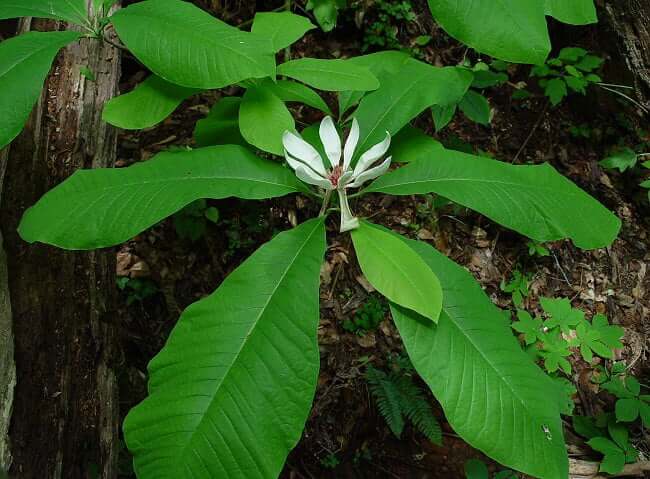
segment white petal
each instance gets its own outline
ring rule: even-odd
[[[388,150],[390,146],[391,138],[389,132],[386,132],[386,138],[381,142],[372,147],[361,156],[355,167],[354,172],[355,178],[383,156]]]
[[[345,144],[343,157],[344,157],[343,167],[343,171],[346,171],[350,165],[356,148],[359,140],[359,135],[360,135],[358,122],[357,122],[356,118],[353,118],[352,125],[347,139]]]
[[[340,207],[341,207],[341,216],[340,231],[341,233],[355,229],[359,228],[359,222],[358,218],[354,217],[350,209],[346,193],[344,189],[339,189],[338,191]]]
[[[308,168],[302,166],[298,166],[295,171],[297,177],[302,181],[306,183],[320,187],[327,190],[333,190],[334,188],[330,181],[326,179],[321,177]]]
[[[327,175],[323,162],[317,150],[299,136],[289,131],[285,131],[282,139],[284,148],[293,158],[305,164],[315,171],[323,176]]]
[[[383,162],[379,165],[364,172],[357,176],[354,181],[347,186],[347,188],[357,188],[361,186],[366,182],[370,180],[374,179],[384,174],[388,169],[391,163],[392,157],[389,157]]]
[[[340,164],[341,152],[341,140],[331,117],[327,115],[322,121],[320,125],[319,132],[322,144],[331,164],[332,169]]]
[[[341,176],[338,181],[338,188],[345,188],[348,183],[353,179],[353,173],[352,171],[348,171],[342,175]]]

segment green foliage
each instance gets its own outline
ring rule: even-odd
[[[239,125],[241,134],[248,143],[264,151],[279,155],[283,155],[282,136],[286,130],[293,131],[295,125],[293,117],[282,100],[273,94],[271,90],[265,88],[251,87],[246,90],[239,109]]]
[[[391,1],[383,0],[376,0],[373,4],[373,8],[376,12],[376,19],[364,31],[362,47],[363,52],[373,48],[401,50],[403,47],[398,37],[399,25],[408,22],[413,22],[416,18],[410,0]]]
[[[308,11],[312,11],[317,22],[324,32],[328,32],[334,29],[337,22],[339,11],[347,6],[347,0],[307,0],[306,9]]]
[[[550,373],[554,373],[560,369],[567,374],[571,374],[571,365],[566,358],[572,354],[571,348],[578,348],[584,360],[588,363],[592,362],[594,353],[603,358],[609,359],[613,358],[613,349],[622,348],[621,340],[625,330],[618,326],[610,326],[605,315],[599,314],[595,315],[591,322],[586,320],[582,311],[571,307],[570,301],[566,298],[541,298],[540,302],[547,316],[545,321],[538,317],[533,318],[528,312],[521,310],[517,311],[518,321],[512,324],[512,328],[523,335],[524,342],[535,358],[539,357],[543,359],[545,369]]]
[[[207,117],[197,122],[194,132],[194,137],[198,147],[203,147],[216,145],[235,144],[243,146],[248,144],[241,135],[239,123],[239,113],[241,102],[241,97],[223,97],[214,104]]]
[[[473,90],[469,90],[458,105],[460,109],[465,115],[466,117],[475,122],[484,125],[488,125],[491,120],[491,109],[488,100],[481,94]]]
[[[321,465],[327,469],[335,469],[340,463],[339,459],[338,458],[335,454],[331,453],[326,456],[320,461]]]
[[[512,324],[512,328],[524,335],[524,341],[526,345],[531,345],[536,343],[545,339],[546,335],[543,329],[542,319],[538,317],[533,318],[529,313],[520,309],[517,312],[518,321]]]
[[[38,241],[69,249],[89,249],[114,245],[123,242],[199,198],[219,199],[234,196],[250,199],[257,199],[283,195],[304,190],[304,186],[286,169],[279,165],[261,159],[241,147],[226,145],[192,150],[160,153],[152,159],[127,168],[109,169],[79,170],[66,181],[50,191],[34,206],[26,212],[19,227],[20,236],[28,242]],[[172,187],[174,194],[168,194]]]
[[[365,222],[360,227],[352,232],[352,237],[359,264],[364,275],[374,288],[391,301],[404,307],[414,311],[435,323],[440,315],[442,300],[442,293],[439,279],[416,252],[409,248],[399,236],[392,232]]]
[[[533,240],[529,240],[526,244],[528,248],[528,255],[533,256],[545,257],[550,255],[549,249],[539,242]]]
[[[289,46],[304,36],[305,33],[315,27],[307,18],[288,12],[258,12],[255,16],[252,27],[251,32],[270,40],[273,46],[275,53]]]
[[[645,394],[641,394],[641,386],[637,379],[632,376],[628,375],[623,378],[620,376],[614,376],[602,384],[601,387],[618,398],[615,405],[615,412],[616,420],[620,422],[631,422],[635,421],[640,417],[645,428],[650,428],[650,395]]]
[[[443,293],[443,311],[436,326],[408,310],[391,304],[392,314],[410,358],[417,372],[429,386],[440,403],[451,426],[470,444],[506,466],[543,478],[566,477],[568,466],[559,413],[564,407],[565,398],[554,382],[529,360],[512,335],[508,333],[508,324],[501,311],[496,308],[470,274],[427,244],[415,241],[405,240],[408,245],[420,255],[442,281]],[[519,424],[511,433],[504,434],[504,424]],[[489,413],[496,404],[501,404],[499,413]]]
[[[531,76],[538,78],[540,86],[544,89],[545,94],[550,100],[553,106],[557,105],[572,91],[585,95],[588,87],[593,84],[601,83],[601,78],[593,72],[599,68],[604,60],[597,56],[590,54],[582,48],[571,47],[560,50],[558,57],[550,59],[544,64],[535,66],[531,71]]]
[[[464,466],[466,479],[489,479],[490,475],[487,466],[481,461],[477,459],[469,459]],[[502,470],[493,475],[493,479],[517,479],[518,475],[514,471],[508,470]]]
[[[434,415],[429,402],[422,390],[413,381],[411,369],[401,369],[393,370],[387,373],[368,365],[365,376],[370,390],[377,404],[378,408],[394,435],[399,439],[403,431],[406,419],[433,443],[442,444],[442,433],[439,424]]]
[[[629,441],[629,431],[625,425],[617,422],[614,416],[609,413],[603,413],[594,417],[573,416],[573,425],[576,432],[587,439],[587,444],[593,449],[603,455],[602,461],[599,470],[609,474],[616,475],[621,472],[625,464],[635,462],[638,458],[638,452]]]
[[[205,199],[200,199],[191,203],[173,215],[173,222],[177,233],[181,238],[196,241],[205,235],[207,228],[207,222],[209,221],[215,224],[219,222],[219,212],[217,208],[208,206]]]
[[[523,273],[517,269],[514,269],[512,278],[506,282],[505,279],[501,281],[500,288],[503,292],[509,293],[512,295],[512,299],[515,306],[520,307],[522,306],[524,298],[528,296],[529,292],[529,283],[532,279],[532,275]]]
[[[130,305],[137,301],[140,302],[158,293],[159,289],[156,283],[149,279],[136,278],[122,277],[118,277],[116,281],[118,289],[126,293],[126,304]]]
[[[323,219],[314,219],[278,236],[259,249],[228,277],[213,294],[186,309],[162,350],[149,364],[149,396],[129,413],[123,426],[127,443],[135,458],[135,468],[140,478],[189,477],[187,471],[196,475],[211,471],[211,477],[276,477],[282,468],[286,456],[299,440],[311,406],[318,374],[319,269],[325,253],[325,230]],[[297,291],[301,301],[294,301]]]
[[[584,313],[580,310],[573,308],[568,298],[546,298],[542,297],[540,302],[548,318],[545,322],[545,327],[551,330],[558,327],[563,334],[568,334],[579,325],[585,322],[584,317]]]
[[[7,19],[21,17],[49,18],[53,19],[66,21],[80,25],[85,26],[89,24],[85,0],[67,0],[63,1],[43,0],[3,0],[0,6],[0,19]]]
[[[438,68],[413,59],[405,60],[396,73],[384,75],[380,88],[362,98],[355,115],[360,125],[361,133],[358,149],[363,152],[383,139],[387,130],[392,136],[402,129],[412,119],[431,106],[458,103],[465,94],[472,80],[471,73],[454,67]]]
[[[169,82],[186,87],[202,89],[219,88],[250,78],[260,78],[274,75],[275,68],[273,44],[264,38],[230,26],[189,3],[176,0],[145,0],[119,10],[111,16],[111,21],[120,39],[136,57],[157,75]]]
[[[280,80],[274,81],[268,80],[264,82],[263,87],[269,89],[272,93],[285,102],[299,102],[317,109],[327,114],[331,115],[331,111],[320,95],[305,85],[291,81],[285,80]]]
[[[22,35],[5,40],[0,43],[0,149],[10,143],[22,130],[32,110],[38,99],[46,77],[54,59],[60,49],[79,38],[80,34],[76,32],[29,32]],[[0,12],[5,8],[0,6]]]
[[[411,58],[403,52],[387,51],[345,60],[297,58],[275,68],[275,53],[298,39],[313,26],[307,19],[288,13],[258,13],[250,33],[227,25],[189,3],[177,0],[143,0],[118,11],[109,19],[103,18],[113,1],[95,0],[100,16],[82,24],[91,41],[100,41],[109,20],[125,45],[154,75],[130,93],[112,100],[106,107],[106,119],[125,128],[147,127],[164,119],[185,97],[200,91],[236,85],[228,94],[244,89],[243,98],[209,93],[220,100],[196,127],[195,140],[203,148],[166,152],[129,168],[80,171],[52,190],[25,214],[19,230],[23,238],[73,249],[104,247],[123,242],[171,214],[180,237],[199,238],[208,221],[219,222],[229,240],[224,257],[253,247],[259,234],[273,235],[267,207],[244,206],[222,219],[205,198],[264,199],[296,193],[319,199],[326,195],[298,180],[292,171],[267,157],[284,153],[282,134],[296,125],[285,104],[295,101],[329,114],[329,107],[315,89],[338,92],[339,120],[331,129],[348,130],[351,108],[360,127],[357,155],[347,158],[354,169],[361,155],[389,135],[394,136],[394,163],[408,163],[356,193],[425,194],[429,217],[437,201],[452,202],[475,210],[539,242],[570,238],[581,248],[608,246],[621,224],[608,210],[548,166],[517,166],[448,150],[409,124],[421,113],[432,107],[437,127],[449,121],[457,107],[482,123],[489,121],[489,108],[480,90],[507,82],[506,62],[439,68]],[[322,217],[275,236],[225,279],[215,293],[186,309],[164,348],[150,364],[149,397],[129,414],[123,429],[139,478],[238,477],[275,477],[300,435],[315,391],[319,357],[317,341],[319,270],[326,247],[324,222],[331,212],[325,199]],[[364,222],[351,234],[361,269],[378,291],[388,298],[394,319],[415,367],[441,404],[452,427],[471,444],[505,465],[545,479],[566,476],[568,467],[559,414],[570,411],[571,384],[559,377],[549,378],[524,353],[509,330],[509,323],[468,273],[429,246]],[[444,28],[459,37],[485,36],[479,48],[516,61],[545,58],[548,45],[544,12],[570,21],[585,20],[592,1],[582,0],[570,8],[549,0],[490,2],[478,0],[459,16],[458,1],[429,2]],[[0,138],[9,142],[27,117],[57,50],[80,34],[58,32],[23,36],[0,43],[0,83],[5,114],[0,121]],[[576,347],[586,356],[619,346],[619,330],[600,317],[574,324],[571,309],[555,307],[546,322],[520,311],[514,327],[550,370],[567,369],[566,356]],[[394,431],[401,432],[407,419],[431,438],[439,438],[439,430],[422,391],[412,381],[410,367],[401,364],[396,371],[375,373]],[[598,67],[596,60],[573,49],[562,52],[563,76],[557,76],[569,86]],[[308,6],[320,24],[332,29],[342,0],[311,0]],[[637,405],[641,416],[646,399],[627,385],[620,417],[629,418]],[[369,304],[354,317],[354,327],[364,329],[380,320],[380,308]],[[322,151],[318,125],[301,127],[303,136]],[[122,287],[137,300],[148,290],[123,278]],[[404,3],[382,2],[392,17],[409,14]],[[7,0],[0,9],[30,8],[43,2]],[[609,436],[626,454],[622,433],[612,426]],[[73,0],[54,6],[50,13],[63,16]],[[333,185],[334,171],[325,171],[320,187]],[[413,41],[417,48],[432,40],[425,34]],[[250,152],[249,145],[266,152],[261,158]],[[561,330],[577,331],[567,341]],[[364,156],[365,163],[385,145]]]
[[[102,116],[103,120],[115,126],[125,129],[144,129],[158,124],[170,115],[182,101],[199,92],[199,90],[183,87],[170,83],[155,75],[151,75],[131,92],[114,98],[105,104]]]
[[[619,326],[610,326],[607,319],[603,314],[597,314],[592,319],[591,323],[585,321],[581,321],[576,328],[577,338],[581,354],[584,360],[591,363],[593,358],[594,353],[604,358],[613,359],[613,354],[612,349],[624,347],[620,341],[624,334],[624,329]]]
[[[622,149],[613,151],[609,156],[599,162],[602,167],[606,169],[618,169],[622,173],[627,170],[635,167],[640,156],[635,151],[628,147]]]
[[[376,90],[379,86],[378,80],[369,69],[345,60],[334,59],[330,60],[309,58],[302,58],[289,61],[278,66],[277,73],[295,79],[315,88],[328,91],[365,91]]]
[[[431,159],[435,151],[435,161],[416,161],[380,177],[367,187],[363,192],[379,192],[395,195],[404,195],[436,193],[456,203],[473,209],[501,224],[537,241],[552,241],[570,237],[578,247],[588,249],[598,248],[609,244],[617,235],[621,224],[620,220],[595,200],[547,164],[531,166],[510,164],[449,150],[440,151],[439,145],[432,146]]]
[[[387,310],[385,303],[378,296],[372,295],[368,297],[368,299],[355,313],[353,319],[346,319],[343,323],[343,327],[346,331],[363,336],[366,333],[375,330],[385,318]]]

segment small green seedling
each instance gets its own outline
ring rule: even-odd
[[[464,466],[466,479],[489,479],[490,477],[487,466],[481,461],[477,459],[469,459]],[[493,479],[515,479],[519,477],[514,471],[508,470],[502,470],[493,475]]]
[[[543,244],[533,240],[529,240],[527,243],[528,251],[528,255],[533,256],[546,257],[550,255],[549,249],[543,245]]]
[[[126,305],[130,305],[137,301],[141,302],[150,297],[158,293],[159,289],[155,282],[149,279],[131,278],[123,276],[124,277],[118,277],[116,282],[118,289],[127,293]]]
[[[178,236],[184,239],[188,239],[194,242],[198,240],[204,236],[207,229],[207,222],[218,223],[220,215],[218,209],[214,207],[209,207],[205,199],[200,199],[191,203],[173,215],[173,222]]]
[[[632,422],[640,417],[645,428],[650,428],[650,395],[646,394],[641,394],[641,386],[638,380],[632,376],[627,376],[623,378],[616,376],[603,383],[601,387],[617,397],[615,408],[615,412],[616,420],[620,422]]]
[[[599,471],[615,475],[622,471],[626,463],[634,463],[638,458],[638,452],[629,441],[629,431],[625,425],[617,422],[613,414],[609,413],[602,413],[595,417],[573,416],[573,429],[580,435],[588,439],[587,444],[593,449],[603,455]]]
[[[532,279],[532,275],[523,273],[517,269],[515,269],[511,280],[507,282],[503,279],[500,285],[500,288],[503,292],[512,294],[512,299],[515,306],[520,307],[522,306],[524,298],[528,296],[529,292],[529,283]]]
[[[592,54],[581,48],[572,47],[562,49],[557,57],[550,59],[544,64],[533,67],[530,76],[539,78],[539,83],[553,106],[558,105],[572,91],[585,95],[588,86],[602,82],[602,78],[593,72],[600,68],[604,61],[601,57]]]
[[[352,319],[346,319],[343,323],[343,328],[347,331],[362,336],[371,331],[375,330],[385,318],[387,311],[387,306],[377,295],[370,295],[368,299],[356,312]]]

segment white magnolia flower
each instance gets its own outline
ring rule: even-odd
[[[358,188],[368,181],[376,178],[387,171],[391,162],[391,156],[376,166],[372,166],[384,156],[390,145],[391,138],[388,131],[385,139],[362,154],[353,169],[351,165],[352,159],[359,140],[359,126],[357,120],[353,119],[352,126],[346,142],[342,149],[341,140],[331,117],[327,116],[322,120],[319,132],[322,143],[332,168],[327,170],[325,163],[316,149],[294,132],[286,131],[283,135],[283,142],[286,160],[301,181],[320,187],[327,191],[329,195],[335,189],[339,196],[341,211],[341,221],[340,232],[356,229],[359,225],[359,221],[352,213],[349,206],[346,190],[350,188]]]

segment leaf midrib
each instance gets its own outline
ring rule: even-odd
[[[465,181],[471,183],[492,184],[496,184],[530,190],[533,189],[541,191],[556,191],[555,188],[543,186],[544,185],[518,183],[495,180],[487,180],[475,178],[437,178],[435,179],[429,179],[396,183],[384,185],[380,185],[374,188],[372,184],[365,192],[380,192],[385,189],[424,184],[431,183],[451,182],[460,181]],[[571,196],[576,196],[576,193],[571,193]]]
[[[155,185],[170,182],[177,183],[181,181],[201,181],[206,180],[213,181],[226,180],[250,182],[287,188],[297,192],[301,191],[296,186],[285,183],[280,183],[247,177],[225,176],[194,176],[190,177],[184,176],[179,177],[173,177],[155,180],[127,183],[123,183],[116,185],[104,186],[98,189],[89,188],[76,190],[78,194],[84,194],[90,192],[94,194],[103,194],[108,191],[128,189],[128,187],[148,185]]]

